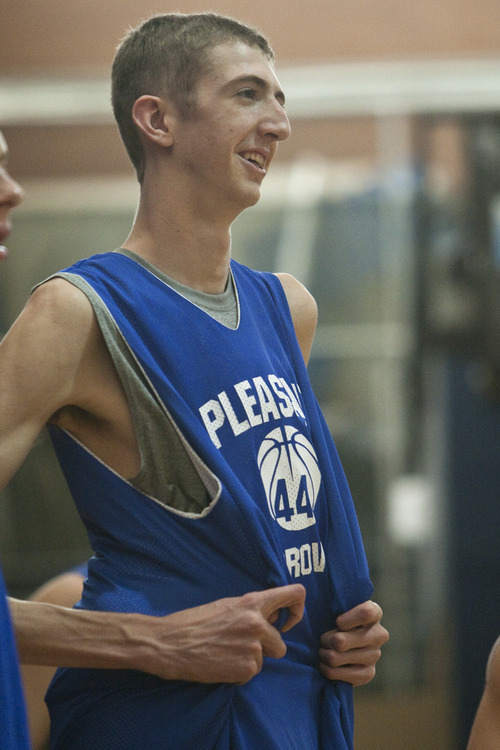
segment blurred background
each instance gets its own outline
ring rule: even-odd
[[[497,0],[335,0],[308,0],[178,2],[173,6],[151,0],[17,0],[3,10],[0,55],[0,124],[11,150],[10,171],[25,187],[27,199],[15,215],[10,258],[0,275],[0,330],[5,331],[22,307],[33,284],[77,258],[120,246],[128,234],[138,194],[134,176],[114,125],[109,102],[109,72],[115,47],[128,28],[154,12],[216,10],[258,26],[272,42],[292,124],[292,138],[281,146],[258,205],[238,218],[233,231],[234,257],[252,267],[293,272],[315,294],[321,313],[310,368],[313,383],[345,466],[358,511],[375,586],[391,635],[372,685],[356,690],[357,750],[463,750],[481,692],[487,655],[500,630],[500,8]],[[0,504],[0,553],[10,593],[23,597],[44,580],[90,555],[83,530],[43,434],[20,472],[3,494]]]

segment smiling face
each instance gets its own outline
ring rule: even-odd
[[[210,52],[210,67],[198,83],[196,94],[196,110],[189,118],[178,118],[171,155],[172,161],[182,175],[183,182],[189,186],[197,206],[207,205],[211,211],[229,211],[236,215],[246,207],[255,204],[260,196],[260,186],[275,155],[278,143],[290,136],[290,125],[284,109],[284,95],[271,63],[260,49],[239,42],[219,45]]]
[[[0,130],[0,260],[6,256],[7,252],[3,244],[10,233],[11,225],[9,219],[10,211],[22,201],[22,191],[20,187],[10,176],[7,170],[8,152],[8,148],[4,137]]]

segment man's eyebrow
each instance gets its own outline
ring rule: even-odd
[[[270,89],[269,83],[264,79],[254,74],[244,74],[236,78],[231,81],[231,85],[238,85],[246,83],[252,83],[258,87],[264,90]],[[274,95],[277,101],[283,106],[285,105],[285,94],[281,89],[277,89]]]

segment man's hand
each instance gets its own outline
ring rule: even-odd
[[[282,610],[288,610],[288,617],[280,631],[287,631],[299,622],[303,616],[305,589],[298,583],[232,598],[226,598],[161,617],[141,614],[72,609],[49,603],[9,599],[21,663],[28,664],[88,668],[135,669],[169,680],[183,680],[207,683],[225,682],[243,684],[261,671],[264,657],[281,658],[286,654],[286,647],[275,624]]]
[[[336,621],[336,628],[324,634],[321,639],[320,658],[320,670],[324,677],[331,680],[341,680],[356,686],[364,685],[371,681],[375,674],[376,664],[380,658],[382,645],[386,643],[389,637],[388,631],[380,624],[383,612],[379,605],[371,601],[366,601],[339,616]]]
[[[158,619],[158,625],[148,639],[152,649],[139,668],[165,678],[208,683],[226,682],[244,684],[261,671],[264,657],[281,658],[286,654],[286,647],[278,630],[274,625],[283,609],[288,609],[288,618],[280,631],[287,631],[301,620],[304,608],[305,590],[299,583],[258,592],[252,592],[239,597],[221,599],[208,604],[175,613]]]

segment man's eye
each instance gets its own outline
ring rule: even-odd
[[[238,96],[243,97],[241,98],[255,99],[256,97],[256,92],[254,89],[248,88],[242,90],[238,92]]]

